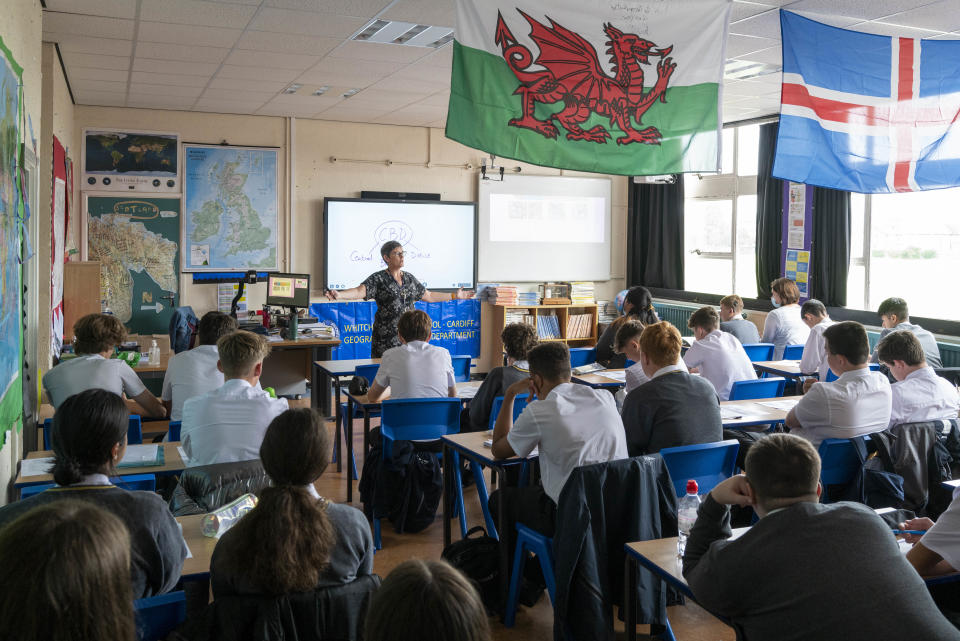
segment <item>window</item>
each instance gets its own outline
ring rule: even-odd
[[[736,293],[744,297],[756,297],[755,239],[756,219],[756,181],[759,139],[759,124],[724,129],[722,143],[722,167],[720,175],[689,175],[685,177],[685,213],[684,226],[685,248],[685,290],[718,294]]]

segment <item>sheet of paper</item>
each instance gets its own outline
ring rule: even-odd
[[[128,445],[125,453],[119,464],[128,466],[155,463],[158,457],[159,444],[148,444],[144,445]]]
[[[185,558],[190,559],[188,558],[193,558],[192,553],[183,535],[183,527],[181,522],[177,521],[177,525],[181,536],[181,539],[186,556]]]
[[[182,446],[177,446],[177,450],[185,466],[189,466],[189,457]]]
[[[615,371],[607,370],[608,371],[598,372],[599,375],[615,380],[619,382],[625,382],[625,370],[613,370]]]
[[[460,399],[473,399],[479,390],[479,386],[468,386],[458,386],[457,393]]]
[[[738,419],[742,417],[742,413],[733,410],[725,406],[721,406],[720,410],[722,419],[732,420],[733,419]]]
[[[49,469],[53,463],[54,459],[53,457],[46,457],[44,458],[24,459],[21,463],[21,476],[25,477],[42,475],[47,474]]]
[[[760,405],[786,411],[788,411],[794,408],[798,402],[798,400],[791,399],[792,400],[763,401],[758,403]]]

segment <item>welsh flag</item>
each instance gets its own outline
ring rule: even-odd
[[[686,172],[714,172],[720,168],[720,93],[731,0],[649,0],[603,3],[568,0],[524,0],[509,4],[499,0],[457,0],[457,21],[446,137],[498,156],[545,166],[607,174],[650,175]]]

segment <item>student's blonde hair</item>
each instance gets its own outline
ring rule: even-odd
[[[239,330],[221,337],[217,342],[219,358],[224,375],[229,378],[235,378],[247,375],[251,370],[269,354],[270,346],[264,337],[249,331]]]
[[[655,366],[662,367],[676,364],[680,355],[682,340],[679,332],[669,321],[663,321],[646,327],[640,337],[640,349]]]

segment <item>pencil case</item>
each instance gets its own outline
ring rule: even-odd
[[[202,520],[201,530],[203,535],[212,538],[219,538],[239,521],[241,517],[257,505],[257,496],[248,493],[241,496],[232,502],[204,516]]]

